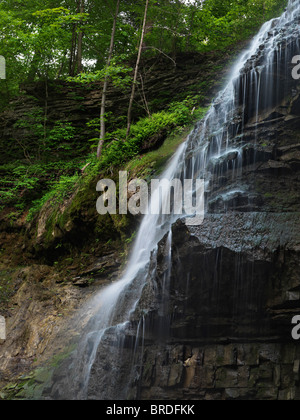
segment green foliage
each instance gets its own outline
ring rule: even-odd
[[[218,49],[219,50],[226,49],[238,41],[247,39],[256,32],[263,23],[271,18],[281,14],[287,4],[287,0],[237,0],[233,2],[230,0],[207,0],[204,4],[203,8],[196,10],[194,16],[194,23],[199,30],[195,29],[191,35],[191,43],[194,49],[201,51]]]
[[[132,125],[130,135],[127,139],[126,136],[126,128],[120,129],[106,135],[104,148],[100,163],[100,168],[106,168],[115,165],[119,166],[138,154],[143,144],[162,132],[167,134],[171,132],[174,128],[188,124],[199,117],[203,110],[199,109],[193,113],[197,101],[197,97],[189,97],[181,102],[177,102],[170,105],[169,110],[156,113],[149,117],[140,119],[137,123]]]
[[[37,213],[41,210],[45,203],[50,202],[53,206],[62,203],[66,199],[70,197],[74,192],[78,184],[80,178],[78,174],[71,176],[61,176],[57,182],[53,184],[53,188],[40,198],[33,201],[27,217],[27,221],[31,221]]]
[[[57,121],[54,126],[52,130],[50,130],[48,136],[47,134],[46,141],[44,147],[44,151],[59,150],[72,150],[73,148],[72,141],[76,132],[76,130],[70,122]]]
[[[41,108],[37,107],[33,109],[29,112],[24,114],[24,116],[14,124],[14,128],[21,128],[25,130],[30,130],[30,131],[34,136],[38,137],[42,137],[44,133],[44,128],[42,123],[43,119],[43,111]]]
[[[84,23],[88,15],[77,13],[75,5],[66,8],[60,4],[66,2],[47,0],[43,2],[36,0],[25,0],[22,2],[16,2],[12,0],[3,0],[0,4],[0,54],[6,57],[7,65],[7,80],[6,84],[0,84],[0,92],[2,101],[8,100],[12,94],[18,92],[19,84],[37,79],[55,78],[63,65],[65,60],[66,46],[71,44],[72,40],[72,29],[76,23]]]
[[[0,83],[1,104],[7,103],[10,97],[18,92],[20,84],[29,81],[71,77],[76,70],[75,60],[78,55],[78,34],[82,33],[82,61],[84,69],[80,81],[102,80],[106,73],[116,83],[126,84],[130,81],[122,63],[127,62],[136,56],[136,49],[139,41],[144,9],[144,2],[129,1],[121,2],[115,37],[114,58],[113,65],[106,69],[106,61],[116,1],[92,0],[84,3],[84,13],[79,13],[79,0],[25,0],[21,1],[3,0],[0,4],[0,54],[7,59],[7,83]],[[143,55],[156,55],[161,53],[173,56],[182,51],[207,51],[225,49],[239,40],[249,37],[265,21],[281,13],[288,0],[205,0],[161,0],[158,4],[157,0],[150,0],[148,19]]]
[[[0,166],[0,172],[2,175],[0,181],[0,209],[4,209],[5,207],[12,206],[22,211],[29,205],[38,206],[38,200],[54,188],[61,198],[63,195],[62,191],[67,191],[67,187],[71,184],[75,182],[77,174],[73,175],[81,165],[77,158],[72,161],[61,161],[45,164],[40,163],[36,164],[25,164],[22,162],[15,162]],[[72,180],[68,183],[69,176]]]
[[[56,121],[52,127],[49,127],[42,108],[36,107],[26,114],[14,124],[14,128],[17,129],[18,139],[12,139],[11,148],[15,155],[18,148],[30,163],[35,160],[48,160],[48,162],[53,154],[57,158],[57,152],[64,151],[72,151],[76,146],[74,138],[76,130],[69,121]]]
[[[110,65],[102,69],[87,73],[81,73],[75,77],[69,77],[67,81],[74,82],[84,84],[102,81],[107,77],[113,84],[116,87],[122,90],[129,86],[132,82],[132,78],[131,74],[133,69],[125,64],[120,63],[123,57],[118,57],[113,59]]]

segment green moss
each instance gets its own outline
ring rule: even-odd
[[[133,159],[125,166],[125,170],[130,174],[131,178],[138,177],[143,178],[147,180],[155,174],[157,175],[161,173],[165,166],[167,162],[173,155],[178,147],[186,138],[192,128],[190,125],[189,127],[178,130],[174,133],[168,136],[168,137],[160,148],[143,155],[137,157]]]
[[[5,400],[38,400],[42,399],[43,393],[46,387],[50,384],[55,371],[65,359],[69,357],[76,346],[73,344],[69,346],[62,352],[52,357],[45,366],[36,368],[29,373],[18,377],[15,382],[7,384],[5,387],[0,390],[0,399]]]

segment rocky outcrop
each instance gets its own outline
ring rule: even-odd
[[[140,397],[147,399],[288,399],[299,398],[299,370],[300,348],[291,336],[293,315],[300,313],[299,286],[299,214],[292,215],[253,213],[234,213],[226,215],[209,215],[202,226],[197,229],[188,230],[180,221],[173,227],[172,260],[172,271],[170,279],[169,304],[164,314],[160,314],[160,297],[164,271],[163,266],[159,263],[156,276],[148,286],[140,305],[152,308],[147,316],[144,359],[139,386]],[[169,316],[170,323],[161,335],[165,337],[165,345],[154,344],[162,327],[162,317]],[[157,257],[161,262],[165,259],[159,253]],[[159,249],[163,253],[164,247],[162,243]],[[243,234],[244,244],[239,240]]]
[[[203,225],[197,228],[188,228],[180,220],[173,226],[172,243],[172,262],[167,265],[166,236],[159,245],[157,254],[153,252],[148,281],[132,321],[123,336],[118,339],[114,330],[107,334],[92,370],[89,387],[89,399],[121,399],[125,398],[177,400],[210,399],[251,399],[284,400],[300,398],[299,378],[300,350],[298,343],[292,339],[292,318],[300,312],[299,277],[299,213],[290,214],[276,213],[233,212],[228,214],[211,214],[207,216]],[[165,276],[171,266],[168,292],[165,289]],[[111,378],[114,371],[115,383]]]

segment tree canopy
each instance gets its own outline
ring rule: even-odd
[[[18,91],[20,84],[40,79],[54,79],[74,76],[81,72],[100,71],[106,67],[117,0],[3,0],[0,4],[0,54],[6,58],[7,66],[7,84],[0,86],[2,100]],[[250,36],[266,20],[281,13],[287,2],[282,0],[150,0],[143,44],[143,55],[151,55],[161,53],[172,56],[179,52],[220,50],[228,48],[236,42]],[[122,0],[118,11],[113,51],[113,57],[127,60],[136,55],[142,28],[145,4],[145,0]]]

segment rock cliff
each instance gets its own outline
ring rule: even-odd
[[[261,66],[266,58],[264,43],[257,53],[247,62],[235,84],[238,112],[231,121],[228,153],[211,162],[211,188],[207,195],[207,213],[203,224],[198,227],[188,227],[180,220],[172,227],[171,262],[168,260],[167,235],[160,243],[157,251],[152,254],[147,285],[123,341],[123,350],[117,358],[99,353],[92,371],[88,398],[129,396],[133,398],[150,399],[248,399],[286,400],[300,399],[300,344],[292,338],[292,318],[300,313],[299,259],[300,245],[299,181],[300,157],[300,83],[292,77],[291,59],[300,52],[295,22],[285,25],[278,38],[275,20],[267,42],[275,36],[280,46],[275,54],[268,56],[273,60],[264,72]],[[118,366],[118,388],[114,390],[104,372],[111,376],[114,366]],[[133,339],[134,323],[142,322],[143,333]],[[137,339],[140,353],[135,349],[136,367],[131,369],[132,349]],[[105,345],[118,348],[113,334]],[[255,95],[259,79],[261,89],[259,101]],[[195,139],[201,130],[201,126],[195,128]],[[99,386],[99,373],[103,375]],[[128,376],[132,380],[128,388]],[[166,291],[166,276],[169,284]]]

